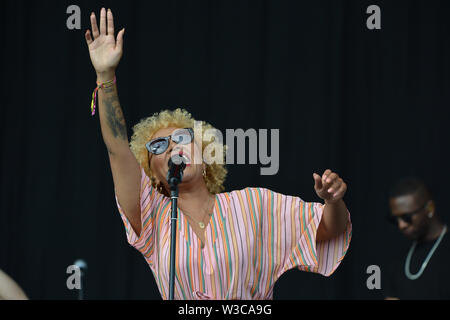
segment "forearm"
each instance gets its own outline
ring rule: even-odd
[[[336,202],[330,202],[325,201],[325,204],[322,219],[319,228],[321,228],[325,239],[331,239],[343,233],[346,229],[348,221],[348,211],[344,201],[341,199]]]
[[[103,139],[109,153],[112,155],[120,153],[125,148],[129,148],[126,125],[121,106],[118,97],[117,84],[114,84],[106,88],[100,88],[98,91],[97,104],[98,102],[98,111],[100,119],[101,129]],[[110,72],[103,74],[97,74],[97,81],[102,83],[114,79],[114,72]]]

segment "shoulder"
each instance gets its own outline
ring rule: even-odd
[[[272,206],[287,202],[297,202],[300,198],[289,196],[279,193],[267,188],[259,187],[247,187],[245,188],[231,191],[220,194],[222,198],[235,203],[245,203],[254,205],[260,208],[272,207]]]
[[[228,203],[228,205],[233,205],[234,207],[239,204],[239,206],[243,206],[247,208],[253,207],[254,208],[261,208],[262,204],[266,203],[267,194],[271,191],[265,188],[255,187],[246,187],[246,188],[220,193],[216,195],[222,203]]]
[[[255,197],[260,199],[269,200],[295,200],[293,199],[299,200],[303,202],[303,199],[298,196],[288,195],[277,192],[267,188],[261,187],[247,187],[245,188],[228,192],[220,193],[226,197],[235,197],[240,196]]]
[[[268,194],[273,192],[272,191],[266,188],[258,187],[247,187],[245,188],[231,191],[218,194],[225,197],[235,198],[238,197],[245,197],[250,199],[255,197],[259,198],[264,197]]]

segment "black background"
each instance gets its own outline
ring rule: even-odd
[[[0,153],[0,267],[17,281],[31,299],[76,299],[76,292],[66,288],[66,268],[80,257],[88,262],[86,299],[161,299],[152,274],[141,254],[127,244],[123,225],[114,201],[113,181],[97,115],[91,118],[90,104],[96,78],[84,38],[91,10],[98,14],[102,6],[113,9],[116,30],[126,27],[123,57],[116,73],[120,100],[131,137],[131,127],[141,119],[163,109],[186,108],[198,119],[208,121],[223,132],[228,128],[280,129],[280,168],[275,176],[260,176],[260,165],[228,165],[227,191],[252,186],[261,186],[310,201],[320,201],[314,192],[312,174],[330,168],[340,174],[349,186],[345,199],[352,216],[353,238],[347,255],[335,273],[329,278],[293,270],[282,276],[275,288],[275,299],[380,299],[384,290],[367,290],[368,265],[380,265],[383,285],[383,269],[393,256],[403,260],[407,253],[394,250],[404,239],[383,219],[387,212],[387,188],[399,177],[414,174],[423,177],[434,191],[440,216],[446,219],[449,178],[448,162],[449,113],[448,109],[450,68],[448,1],[353,1],[205,0],[187,1],[162,0],[154,1],[0,1]],[[81,7],[81,30],[68,30],[66,8],[73,3]],[[366,8],[373,3],[381,8],[381,30],[368,30]]]

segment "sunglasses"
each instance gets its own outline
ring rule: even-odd
[[[168,149],[171,140],[177,144],[185,145],[191,143],[194,138],[194,133],[192,128],[185,128],[181,129],[177,129],[169,136],[165,137],[161,137],[150,140],[145,146],[149,152],[156,155],[160,154],[164,152]]]
[[[401,215],[395,216],[391,214],[388,214],[387,218],[389,222],[395,225],[397,225],[399,221],[400,220],[401,220],[408,224],[412,224],[413,216],[421,212],[428,204],[428,202],[426,202],[423,206],[416,210],[412,212]]]

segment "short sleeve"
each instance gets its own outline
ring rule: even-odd
[[[349,212],[346,230],[335,238],[330,240],[317,242],[317,230],[323,215],[324,205],[320,203],[306,202],[298,197],[284,195],[267,189],[262,189],[262,208],[263,232],[267,247],[274,263],[272,267],[274,277],[277,278],[288,269],[297,268],[303,271],[318,273],[327,276],[331,275],[339,265],[344,257],[349,247],[352,232],[352,228]]]
[[[152,186],[149,178],[141,166],[140,206],[141,210],[141,231],[140,236],[136,234],[118,201],[117,194],[115,194],[116,203],[121,217],[124,224],[128,243],[142,253],[148,262],[152,264],[152,258],[154,250],[154,229],[155,209],[158,203],[162,200],[164,196],[156,191]]]

